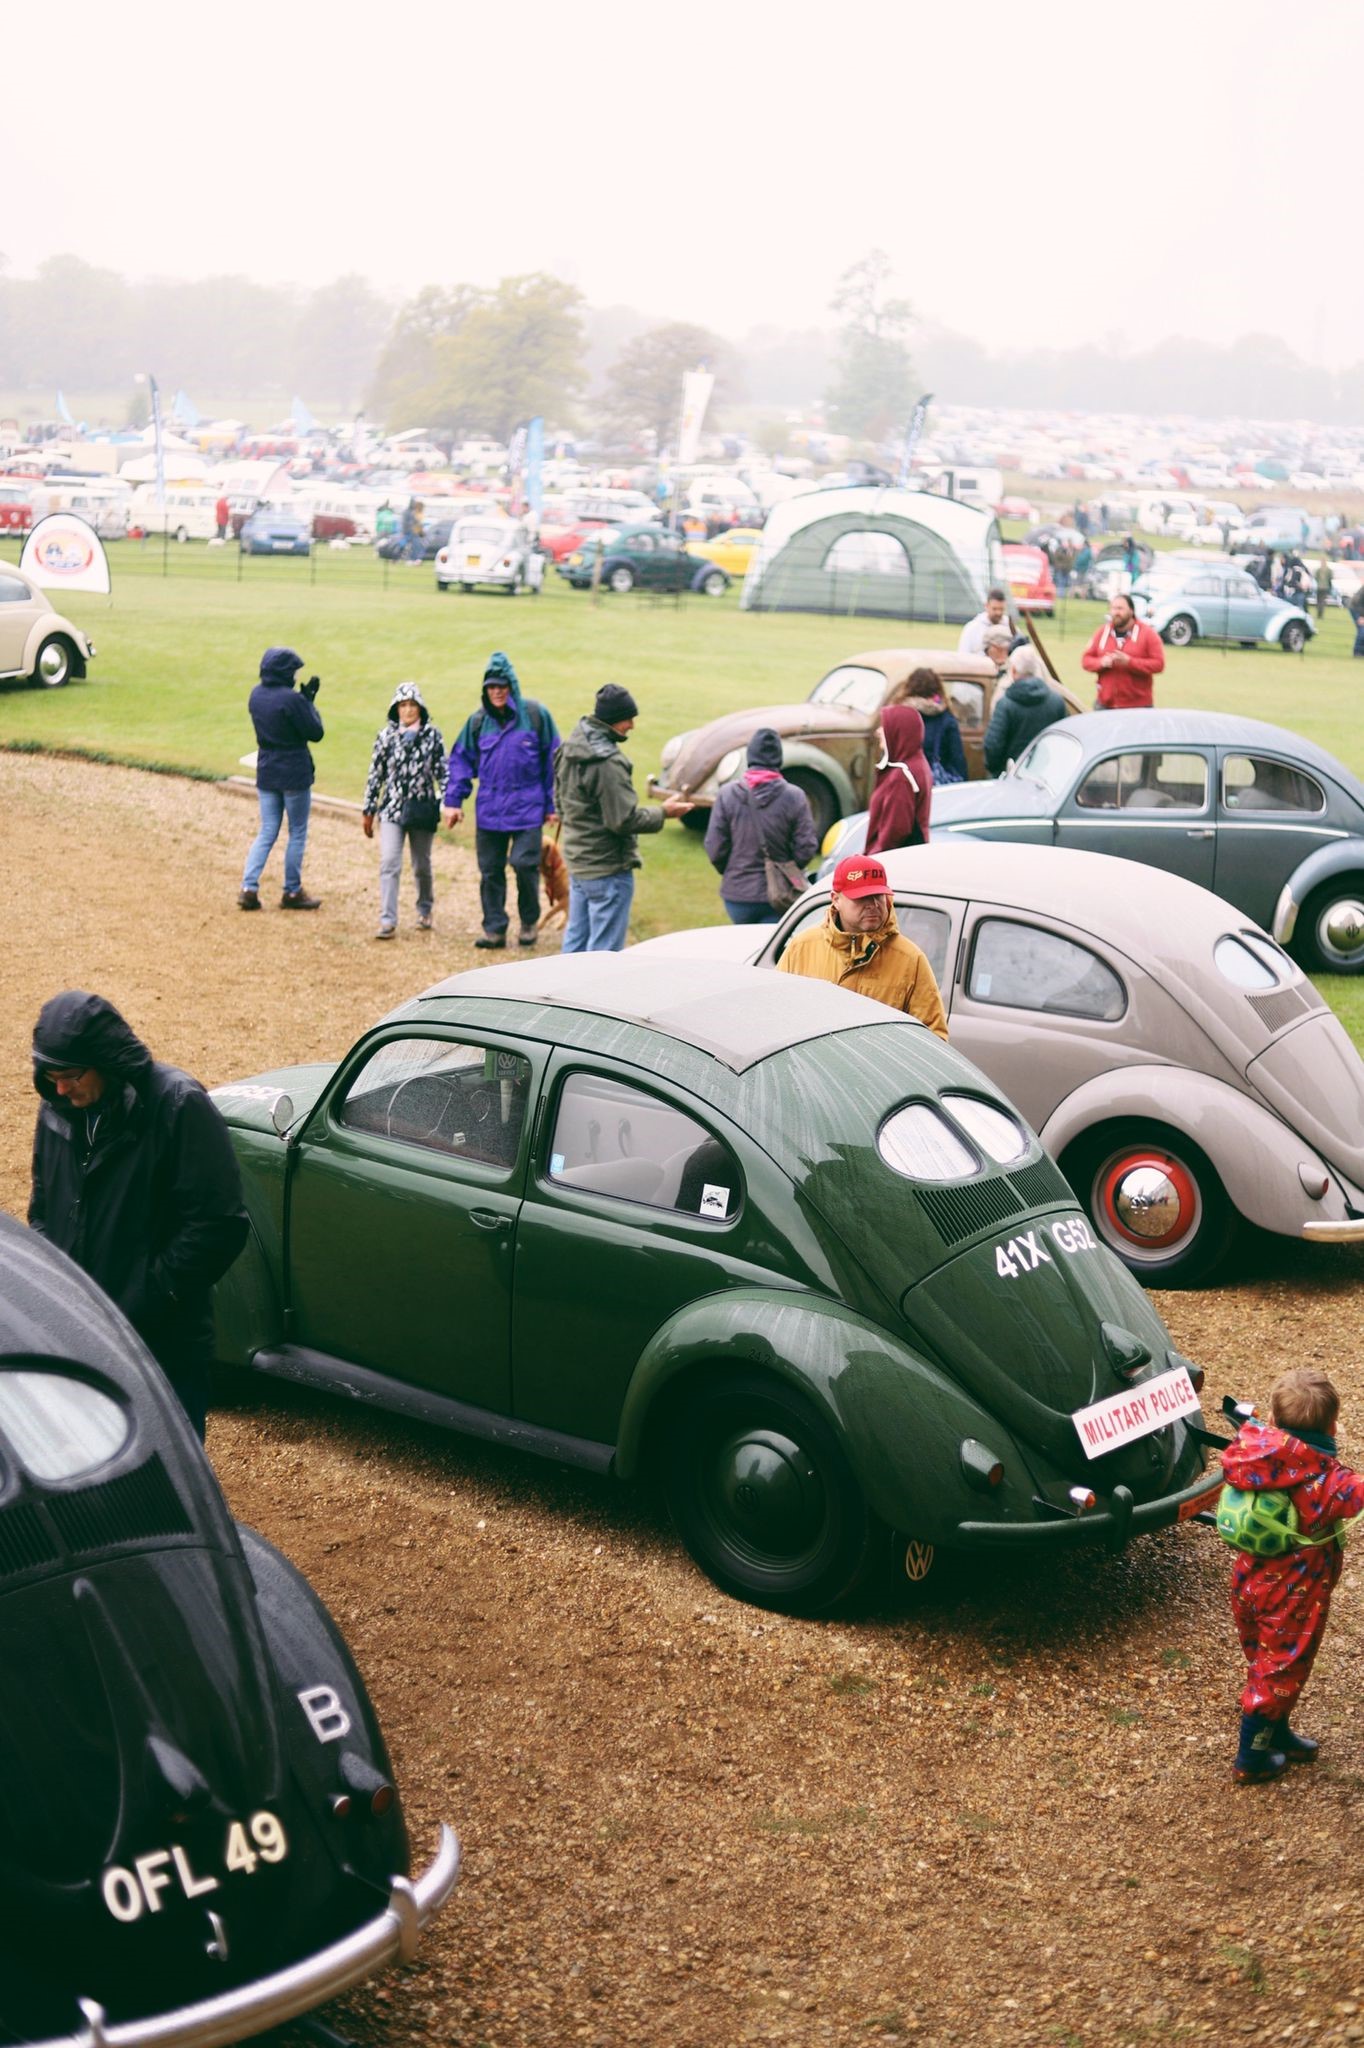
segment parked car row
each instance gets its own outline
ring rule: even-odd
[[[712,597],[723,595],[730,585],[729,573],[716,562],[698,557],[673,534],[656,525],[605,528],[587,537],[557,565],[557,572],[576,590],[597,585],[620,595],[636,589],[658,592],[697,591]]]

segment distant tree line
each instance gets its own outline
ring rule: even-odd
[[[501,437],[536,412],[558,425],[588,427],[622,444],[647,433],[666,445],[675,431],[683,370],[703,365],[717,373],[708,425],[724,424],[738,401],[752,408],[824,409],[831,424],[862,441],[896,436],[923,384],[950,402],[1043,409],[1355,422],[1364,415],[1364,360],[1340,374],[1306,363],[1276,336],[1251,335],[1223,348],[1175,337],[1145,350],[1120,355],[1095,346],[996,353],[963,336],[919,326],[910,357],[911,310],[893,291],[889,260],[874,250],[844,273],[832,302],[837,328],[793,333],[767,327],[736,342],[684,321],[652,322],[629,307],[589,308],[576,288],[543,272],[507,278],[492,287],[432,284],[396,307],[356,274],[315,289],[263,285],[240,276],[135,281],[67,254],[49,259],[31,279],[8,275],[0,256],[0,388],[53,395],[56,389],[134,392],[133,372],[152,369],[164,388],[224,401],[298,392],[310,405],[347,412],[361,407],[387,426],[423,425],[448,433],[488,432]]]

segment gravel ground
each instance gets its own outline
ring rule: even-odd
[[[1359,1570],[1346,1574],[1302,1723],[1324,1740],[1323,1762],[1274,1788],[1234,1792],[1227,1773],[1239,1678],[1221,1546],[1197,1527],[1142,1541],[1121,1558],[952,1578],[921,1604],[892,1589],[875,1612],[832,1625],[784,1620],[729,1602],[694,1572],[655,1506],[597,1481],[297,1393],[246,1384],[210,1422],[209,1449],[235,1511],[285,1548],[332,1606],[365,1670],[394,1753],[419,1856],[447,1817],[465,1840],[465,1879],[414,1967],[340,2005],[330,2016],[366,2044],[722,2048],[738,2043],[1123,2044],[1230,2037],[1325,2044],[1364,2041],[1364,1917],[1355,1876],[1364,1857],[1364,1727],[1355,1710],[1361,1639]],[[280,1061],[336,1054],[381,1011],[453,967],[470,964],[476,902],[472,857],[447,845],[438,854],[437,932],[374,946],[375,855],[351,820],[316,818],[305,877],[326,905],[313,917],[240,916],[233,902],[253,811],[214,788],[79,764],[3,755],[8,996],[0,1023],[0,1201],[22,1213],[34,1102],[27,1077],[30,1024],[43,997],[64,985],[93,986],[116,1000],[157,1051],[212,1084]],[[1280,1368],[1319,1359],[1345,1389],[1348,1440],[1364,1399],[1349,1333],[1364,1296],[1364,1261],[1354,1252],[1268,1247],[1239,1286],[1160,1300],[1178,1343],[1208,1368],[1208,1392],[1261,1395]]]

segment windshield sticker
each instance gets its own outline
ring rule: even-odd
[[[700,1214],[722,1217],[727,1216],[730,1193],[728,1188],[713,1184],[704,1184],[700,1202]]]

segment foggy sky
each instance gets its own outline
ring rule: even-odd
[[[764,0],[610,4],[237,0],[228,8],[69,0],[59,9],[5,11],[7,205],[0,248],[15,275],[62,251],[139,277],[234,273],[313,286],[355,270],[390,292],[545,268],[574,282],[595,306],[620,303],[738,335],[757,325],[824,326],[837,275],[873,247],[885,249],[917,314],[999,349],[1091,343],[1140,348],[1173,333],[1220,345],[1246,332],[1274,332],[1309,361],[1334,367],[1364,358],[1364,269],[1358,241],[1358,101],[1364,10],[1359,1],[1165,0],[1106,10],[1075,0],[805,4]]]

